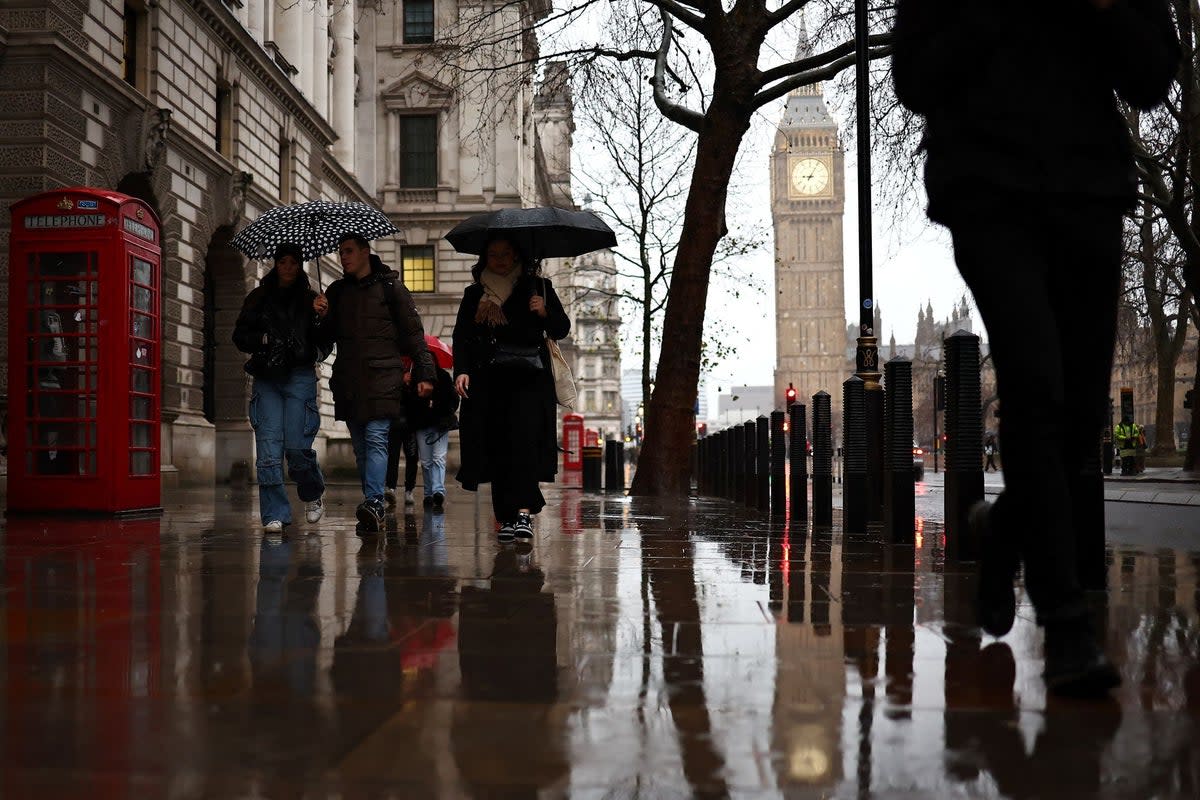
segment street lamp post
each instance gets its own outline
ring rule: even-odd
[[[864,381],[866,392],[867,453],[868,465],[868,521],[882,521],[883,400],[878,353],[878,339],[874,329],[875,301],[873,294],[873,264],[871,218],[871,165],[868,0],[856,0],[855,14],[856,68],[858,223],[859,263],[859,331],[856,354],[856,375]]]

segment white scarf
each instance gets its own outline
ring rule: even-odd
[[[506,275],[501,275],[486,269],[481,272],[480,281],[485,295],[480,301],[476,316],[476,321],[495,327],[500,325],[504,325],[508,322],[501,308],[511,295],[516,282],[520,279],[521,272],[519,268],[514,267]]]

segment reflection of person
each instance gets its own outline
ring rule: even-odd
[[[398,273],[386,267],[370,250],[368,240],[356,234],[345,234],[339,242],[339,256],[346,276],[329,286],[327,316],[321,325],[324,341],[338,345],[330,386],[335,400],[335,418],[345,421],[350,432],[364,497],[355,514],[365,530],[378,532],[383,526],[386,507],[384,498],[389,430],[393,421],[404,419],[402,392],[406,357],[412,360],[418,395],[427,396],[432,392],[433,362],[425,344],[421,320],[411,296],[400,281]]]
[[[1012,582],[1022,560],[1029,594],[1046,633],[1045,682],[1053,691],[1097,693],[1120,683],[1088,620],[1077,560],[1080,546],[1097,547],[1103,540],[1102,510],[1096,454],[1107,410],[1122,256],[1122,215],[1137,199],[1130,139],[1113,93],[1136,108],[1150,108],[1166,98],[1180,55],[1166,0],[1076,0],[1072,2],[999,4],[982,0],[901,0],[897,5],[893,67],[899,102],[924,117],[925,178],[930,218],[950,228],[958,268],[973,294],[989,334],[1003,416],[999,436],[1005,455],[1005,489],[994,506],[981,505],[972,511],[972,526],[984,540],[978,609],[982,628],[996,636],[1009,631],[1015,611]]]
[[[261,522],[265,530],[278,531],[291,522],[291,510],[283,480],[283,460],[287,464],[310,525],[323,518],[324,479],[312,446],[320,426],[315,365],[328,353],[318,345],[313,311],[324,308],[325,300],[312,291],[301,267],[302,251],[296,244],[283,243],[275,250],[275,265],[245,299],[232,335],[238,349],[252,355],[245,368],[254,377],[248,415],[255,433],[257,473]]]
[[[472,270],[474,282],[466,288],[456,319],[453,344],[456,391],[463,400],[461,414],[462,465],[457,477],[465,488],[474,492],[481,483],[492,482],[492,506],[500,527],[500,541],[534,537],[531,515],[539,513],[546,503],[537,483],[553,480],[557,470],[557,445],[555,433],[556,397],[544,338],[563,339],[569,332],[570,322],[549,281],[540,277],[540,262],[531,261],[506,239],[495,239]]]
[[[497,554],[488,588],[466,585],[461,588],[458,649],[464,702],[455,708],[450,735],[458,769],[475,797],[486,796],[498,774],[507,773],[504,797],[533,797],[569,775],[564,743],[567,710],[558,703],[557,621],[554,594],[542,591],[546,574],[531,561],[531,556],[506,547]],[[522,735],[500,739],[479,736],[479,730],[510,729],[523,731]],[[515,763],[523,765],[516,773],[510,769]]]

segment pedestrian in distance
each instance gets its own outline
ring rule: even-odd
[[[384,499],[389,431],[394,421],[404,420],[403,389],[407,358],[411,362],[417,395],[427,397],[433,392],[434,363],[425,343],[421,320],[411,296],[401,282],[399,274],[385,266],[370,250],[369,241],[356,233],[347,233],[339,239],[338,252],[345,275],[329,287],[320,327],[323,341],[337,348],[330,385],[335,400],[335,418],[347,422],[364,496],[355,513],[363,530],[371,532],[382,530],[387,506]]]
[[[399,464],[401,453],[405,459],[405,471],[403,489],[403,505],[408,506],[414,505],[414,491],[417,477],[419,456],[415,436],[410,423],[407,419],[403,421],[394,421],[389,429],[385,500],[388,508],[394,508],[397,503],[397,490],[399,479]],[[406,397],[413,395],[406,384]],[[411,371],[406,374],[406,382],[411,381]]]
[[[255,437],[260,516],[264,531],[278,534],[292,521],[291,508],[284,485],[283,472],[284,460],[304,507],[307,523],[316,524],[324,514],[323,496],[326,485],[312,445],[320,426],[315,365],[328,355],[316,325],[317,316],[328,306],[325,299],[312,290],[302,268],[302,251],[298,245],[283,242],[274,252],[274,266],[247,296],[234,327],[233,340],[238,349],[251,355],[244,368],[253,378],[248,414]]]
[[[570,322],[549,280],[540,276],[540,263],[530,259],[509,239],[495,237],[472,270],[473,281],[464,291],[453,335],[455,389],[462,400],[460,434],[462,461],[457,478],[467,490],[474,491],[482,484],[491,482],[493,511],[499,524],[498,538],[502,542],[533,539],[533,518],[546,504],[538,483],[553,481],[557,470],[556,397],[545,338],[562,339],[569,333]]]
[[[434,390],[430,398],[421,398],[409,392],[410,400],[407,410],[407,422],[413,434],[419,455],[423,481],[423,507],[440,514],[444,508],[445,494],[446,462],[450,432],[458,427],[456,412],[460,401],[450,374],[445,369],[435,368]]]
[[[1166,0],[1013,0],[898,0],[895,25],[894,80],[899,102],[924,118],[925,179],[929,218],[950,228],[958,270],[973,293],[989,335],[1003,413],[998,437],[1004,452],[1005,489],[993,506],[982,502],[971,510],[970,527],[983,540],[977,610],[983,630],[998,637],[1010,630],[1015,614],[1013,582],[1021,564],[1038,623],[1045,628],[1044,680],[1049,690],[1063,694],[1100,694],[1121,682],[1104,653],[1084,591],[1105,589],[1094,549],[1103,547],[1103,492],[1097,454],[1106,417],[1120,282],[1123,216],[1136,203],[1136,174],[1130,138],[1116,99],[1143,110],[1164,101],[1178,69],[1180,50]]]
[[[995,461],[995,457],[997,450],[996,438],[994,434],[989,434],[986,439],[984,446],[984,452],[986,457],[985,472],[992,471],[999,471]]]
[[[1114,430],[1121,467],[1121,476],[1133,476],[1136,471],[1136,457],[1137,429],[1131,418],[1125,414]]]

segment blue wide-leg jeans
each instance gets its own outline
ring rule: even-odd
[[[346,425],[350,433],[357,466],[360,477],[364,499],[382,501],[385,487],[385,479],[387,470],[389,431],[391,424],[390,419],[376,419],[363,422],[355,421],[347,421]]]
[[[315,369],[311,366],[294,369],[284,382],[258,378],[253,381],[249,412],[250,422],[255,432],[257,473],[261,522],[265,523],[276,520],[286,524],[291,522],[291,510],[284,485],[283,463],[286,458],[290,476],[297,486],[297,494],[303,503],[320,498],[324,494],[325,484],[312,444],[321,424],[317,401],[317,381]]]

